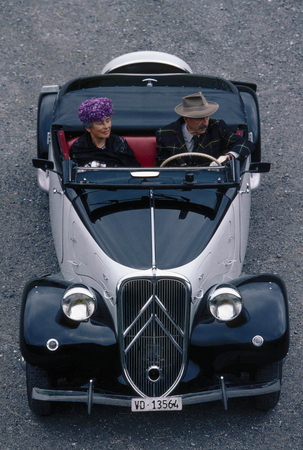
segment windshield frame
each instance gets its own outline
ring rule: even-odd
[[[64,166],[63,175],[63,183],[67,188],[104,189],[142,189],[150,188],[155,189],[159,188],[164,189],[218,189],[222,188],[225,189],[236,187],[240,184],[240,162],[234,159],[224,166],[190,167],[174,167],[130,168],[121,167],[117,168],[88,168],[78,167],[72,160],[68,159],[62,162]],[[99,179],[99,174],[105,175]]]

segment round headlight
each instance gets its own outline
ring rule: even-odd
[[[63,296],[62,301],[62,309],[65,315],[72,320],[77,321],[83,321],[88,319],[94,312],[96,308],[97,302],[96,297],[91,289],[86,286],[82,285],[73,285],[66,290]]]
[[[221,321],[230,321],[236,318],[240,313],[242,309],[242,298],[238,290],[233,286],[226,284],[216,286],[211,290],[208,297],[208,301],[209,309],[212,315],[217,319]]]

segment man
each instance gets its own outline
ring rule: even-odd
[[[233,157],[242,160],[254,151],[254,146],[251,142],[229,130],[225,122],[219,119],[212,119],[209,117],[218,110],[219,106],[216,102],[207,101],[201,92],[199,92],[182,98],[182,103],[175,107],[175,112],[181,116],[178,120],[163,128],[156,131],[157,149],[157,160],[159,165],[172,155],[189,152],[189,157],[179,158],[172,161],[169,165],[209,165],[210,161],[200,157],[190,156],[190,152],[195,152],[204,153],[218,159],[222,165]]]

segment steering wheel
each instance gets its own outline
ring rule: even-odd
[[[221,166],[221,163],[215,158],[209,155],[203,153],[195,152],[184,152],[186,153],[182,153],[174,155],[170,157],[163,161],[160,167],[164,167],[170,162],[181,157],[190,156],[192,156],[206,158],[214,162],[219,166]]]

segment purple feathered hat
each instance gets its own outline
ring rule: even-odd
[[[114,113],[111,100],[105,97],[98,98],[94,97],[81,103],[78,110],[78,115],[81,122],[87,123],[100,120],[112,115]]]

